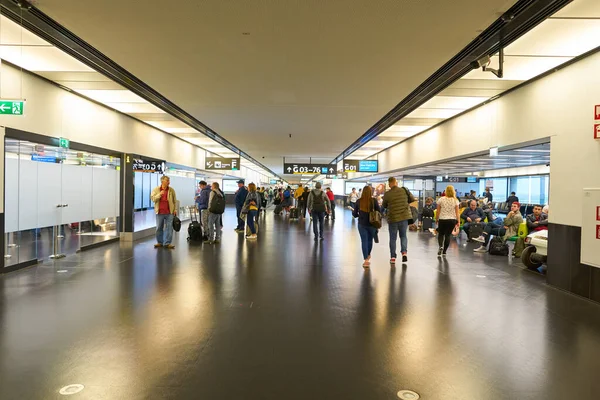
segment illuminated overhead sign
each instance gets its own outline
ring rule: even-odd
[[[359,172],[370,173],[378,173],[378,160],[344,160],[343,164],[343,171],[349,173]]]
[[[325,164],[316,164],[294,163],[284,163],[284,174],[310,174],[314,175],[329,174],[333,174],[336,170],[335,165]]]
[[[240,166],[240,158],[234,158],[212,157],[206,157],[205,164],[205,170],[226,170],[235,171],[239,170]]]
[[[138,172],[157,173],[163,174],[165,170],[165,162],[160,160],[151,160],[138,158],[134,158],[132,167],[134,172]]]

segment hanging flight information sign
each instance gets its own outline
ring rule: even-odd
[[[234,158],[212,157],[206,157],[205,164],[205,170],[228,170],[235,171],[239,170],[240,166],[240,158]]]
[[[343,171],[353,173],[353,172],[376,173],[378,172],[378,160],[344,160],[343,164]]]
[[[323,164],[315,164],[293,163],[284,163],[284,174],[311,174],[315,175],[326,174],[333,174],[336,170],[335,165]]]

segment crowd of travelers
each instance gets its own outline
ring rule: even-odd
[[[400,253],[403,264],[408,261],[408,243],[407,230],[415,228],[420,223],[423,230],[428,230],[437,236],[438,257],[446,257],[452,238],[460,234],[461,226],[469,241],[482,243],[473,252],[486,253],[493,237],[505,242],[518,233],[519,227],[524,221],[519,200],[513,191],[506,201],[509,211],[505,217],[500,217],[494,209],[493,196],[488,187],[479,199],[474,191],[470,191],[461,203],[453,186],[449,185],[435,200],[431,197],[426,198],[420,214],[417,212],[418,202],[409,189],[399,186],[397,180],[391,176],[388,180],[389,190],[385,191],[385,186],[374,188],[368,185],[361,189],[353,188],[347,199],[348,206],[357,222],[363,258],[363,268],[369,268],[374,243],[379,243],[378,233],[382,225],[382,219],[386,217],[389,233],[390,264],[394,265],[398,257],[397,242],[400,238]],[[267,207],[274,206],[274,213],[292,219],[304,219],[308,216],[312,222],[315,241],[324,241],[324,221],[328,219],[335,220],[336,199],[331,187],[323,189],[321,183],[316,183],[313,189],[300,184],[295,191],[290,187],[257,187],[253,182],[246,186],[244,180],[239,180],[234,200],[237,220],[236,232],[245,233],[248,240],[257,240],[259,214],[266,212]],[[221,242],[225,204],[225,195],[216,181],[209,186],[206,181],[200,181],[195,200],[199,217],[197,223],[200,240],[210,244],[217,244]],[[178,220],[176,207],[177,198],[167,176],[162,176],[160,185],[152,191],[151,197],[155,205],[157,227],[155,248],[174,249],[172,242],[174,220]],[[532,214],[525,218],[529,232],[548,229],[548,206],[535,205]],[[193,221],[187,233],[192,230]]]

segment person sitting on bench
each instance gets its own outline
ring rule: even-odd
[[[528,215],[526,221],[529,232],[533,232],[543,230],[548,230],[548,216],[542,212],[542,205],[535,205],[533,209],[533,214]]]
[[[477,206],[477,201],[472,199],[469,203],[469,207],[464,210],[460,218],[466,221],[463,226],[463,229],[469,238],[469,230],[472,223],[478,223],[483,221],[485,217],[483,210]]]
[[[511,210],[507,216],[503,221],[503,226],[499,226],[492,223],[488,223],[485,228],[483,235],[473,240],[483,243],[479,248],[474,249],[474,252],[478,252],[483,253],[487,252],[487,247],[492,236],[502,236],[504,241],[518,234],[519,226],[523,221],[523,218],[520,212],[520,204],[517,202],[513,202],[511,206]]]

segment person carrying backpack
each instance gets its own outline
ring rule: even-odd
[[[319,182],[315,184],[315,189],[311,191],[308,197],[308,208],[313,220],[314,241],[323,240],[324,218],[325,214],[331,212],[331,207],[330,202],[326,194],[321,190],[322,186]]]
[[[210,194],[208,212],[209,210],[208,223],[208,228],[209,244],[215,244],[220,243],[222,232],[222,215],[225,210],[225,194],[220,190],[218,182],[214,182],[212,185],[212,190]]]
[[[285,210],[287,215],[288,213],[289,215],[290,208],[293,204],[293,201],[291,191],[291,187],[288,186],[286,190],[283,193],[283,199],[282,206]]]

